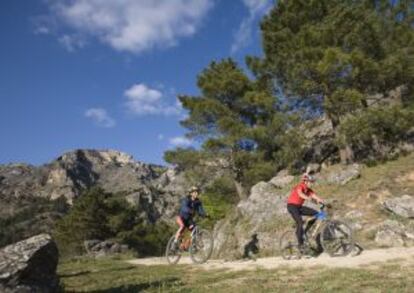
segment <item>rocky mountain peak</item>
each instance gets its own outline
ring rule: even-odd
[[[126,153],[114,150],[101,150],[81,149],[71,151],[64,154],[57,159],[57,161],[68,164],[81,161],[88,161],[92,163],[104,165],[112,164],[116,164],[120,166],[124,166],[128,164],[133,164],[144,165],[143,163],[135,161],[132,156]]]

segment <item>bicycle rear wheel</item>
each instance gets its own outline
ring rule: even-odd
[[[165,253],[168,263],[173,265],[177,263],[181,257],[181,251],[179,248],[179,244],[176,245],[174,244],[175,236],[172,236],[168,242]]]
[[[214,242],[213,239],[212,234],[207,230],[203,229],[198,229],[193,237],[193,241],[190,247],[190,256],[194,263],[196,263],[200,264],[206,262],[210,257],[213,251]]]
[[[336,220],[332,220],[327,222],[321,232],[321,244],[325,252],[327,252],[331,257],[342,256],[346,256],[352,251],[354,247],[354,243],[352,235],[352,229],[345,223],[341,221]]]
[[[298,243],[295,231],[291,230],[288,230],[283,233],[280,239],[280,249],[282,256],[285,260],[299,259],[301,258],[301,254],[299,249],[298,248]]]

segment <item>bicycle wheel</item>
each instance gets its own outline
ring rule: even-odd
[[[345,256],[349,254],[353,250],[354,246],[354,242],[352,236],[352,229],[345,223],[341,221],[333,220],[327,222],[323,228],[321,232],[321,244],[324,251],[328,253],[331,257],[338,256]]]
[[[206,262],[210,257],[213,251],[213,248],[214,244],[212,235],[209,231],[204,229],[201,229],[196,231],[195,235],[193,237],[192,243],[190,247],[190,256],[194,263],[196,263],[200,264]]]
[[[301,256],[301,254],[298,248],[298,243],[295,231],[291,230],[288,230],[283,233],[280,239],[280,245],[279,245],[282,256],[285,260],[299,259]]]
[[[172,236],[168,242],[166,249],[166,253],[165,253],[168,263],[173,265],[177,263],[181,257],[181,250],[179,249],[179,245],[174,245],[175,236]]]

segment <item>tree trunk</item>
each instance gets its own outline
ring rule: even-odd
[[[345,144],[344,145],[339,147],[339,154],[340,160],[342,164],[349,164],[354,162],[354,153],[352,149],[351,145],[345,142]],[[328,119],[331,121],[335,136],[336,139],[340,139],[340,135],[338,127],[340,123],[340,122],[339,118],[333,115],[328,115]]]
[[[229,159],[231,170],[233,177],[233,181],[236,188],[237,193],[240,200],[247,199],[248,196],[242,184],[243,173],[240,168],[236,165],[234,158],[234,153],[236,152],[234,148],[232,148],[230,153],[230,157]]]
[[[248,196],[247,195],[244,188],[241,183],[242,182],[240,182],[236,180],[234,180],[234,182],[237,192],[238,195],[240,200],[247,199]]]

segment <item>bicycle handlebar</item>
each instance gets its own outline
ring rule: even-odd
[[[332,208],[332,205],[331,204],[327,204],[321,203],[320,205],[320,209],[323,210],[326,208]]]

